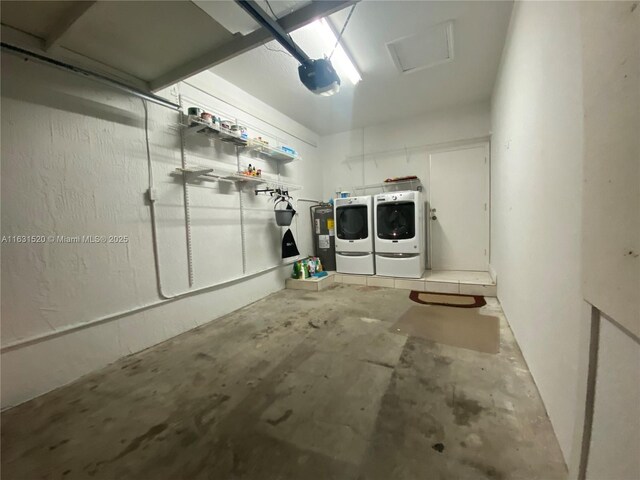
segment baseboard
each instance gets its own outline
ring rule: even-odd
[[[497,286],[498,277],[497,279],[497,273],[491,264],[489,264],[488,267],[488,272],[492,278],[492,279]]]

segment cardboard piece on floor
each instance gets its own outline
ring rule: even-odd
[[[460,308],[441,306],[413,306],[406,311],[391,328],[391,332],[402,333],[448,345],[463,348],[494,354],[499,352],[500,335],[499,330],[499,318],[494,316],[481,315],[478,308]]]

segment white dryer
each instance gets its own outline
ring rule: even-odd
[[[419,191],[401,191],[375,195],[375,253],[376,271],[378,275],[397,277],[421,278],[425,269],[426,252],[425,241],[424,209],[422,196]]]
[[[374,275],[375,271],[374,266],[374,251],[372,209],[372,196],[337,198],[334,203],[336,263],[336,271],[342,273]]]

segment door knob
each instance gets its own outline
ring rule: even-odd
[[[431,220],[437,220],[437,216],[436,215],[432,215],[434,216],[431,216]]]

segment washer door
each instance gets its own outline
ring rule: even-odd
[[[368,223],[368,205],[350,205],[348,206],[340,206],[336,208],[337,213],[336,224],[336,234],[339,240],[359,240],[368,238],[369,234]]]
[[[415,216],[415,202],[390,202],[377,205],[377,237],[386,240],[404,240],[414,238],[416,233]]]

